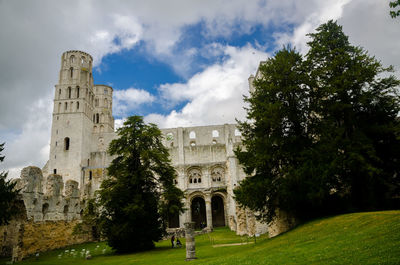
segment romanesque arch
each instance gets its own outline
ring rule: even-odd
[[[218,195],[214,195],[211,200],[212,215],[212,219],[213,227],[216,227],[225,226],[225,213],[224,200],[222,196]]]
[[[188,178],[188,184],[190,185],[201,184],[202,182],[202,173],[200,168],[196,167],[191,167],[193,168],[189,168],[187,172]]]
[[[213,184],[218,183],[224,183],[225,181],[225,168],[220,165],[218,165],[211,168],[211,174],[210,172],[212,182]]]
[[[191,201],[191,216],[192,222],[195,222],[195,229],[200,229],[204,228],[207,224],[206,217],[206,210],[205,201],[203,197],[199,196],[195,196]]]

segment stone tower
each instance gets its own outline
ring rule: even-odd
[[[64,181],[71,179],[80,183],[82,178],[82,167],[87,166],[89,162],[91,143],[95,113],[95,109],[94,105],[95,97],[92,73],[92,56],[84,52],[78,51],[68,51],[63,53],[61,60],[61,67],[58,84],[55,85],[54,106],[52,118],[52,126],[50,148],[50,155],[48,165],[48,169],[49,173],[58,174],[62,176]]]

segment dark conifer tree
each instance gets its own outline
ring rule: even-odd
[[[310,48],[304,59],[298,54],[286,48],[276,54],[260,67],[260,77],[254,82],[255,90],[246,100],[249,104],[247,122],[242,122],[239,127],[242,131],[244,149],[236,151],[237,156],[245,171],[251,177],[244,180],[235,191],[236,198],[240,204],[258,212],[264,220],[271,221],[278,208],[303,220],[322,215],[348,211],[381,209],[395,206],[395,198],[399,198],[400,174],[399,105],[397,90],[400,81],[390,74],[393,69],[382,67],[381,63],[361,48],[351,45],[337,22],[330,21],[317,28],[316,33],[310,34],[311,40],[308,44]]]
[[[100,228],[103,234],[108,239],[108,244],[118,252],[126,252],[150,249],[154,247],[154,242],[160,240],[166,228],[166,217],[170,214],[177,214],[182,211],[182,205],[183,192],[173,185],[173,181],[176,176],[176,172],[170,163],[168,150],[163,146],[161,131],[153,124],[145,124],[141,116],[131,116],[118,131],[118,138],[112,141],[109,147],[109,154],[115,157],[108,169],[109,179],[103,181],[99,192],[100,218]]]
[[[12,217],[19,213],[18,207],[15,207],[15,203],[18,197],[19,191],[15,189],[16,182],[12,182],[11,180],[6,180],[8,172],[0,172],[0,225],[8,224]],[[4,142],[0,146],[0,155],[4,148]],[[0,162],[3,162],[5,156],[0,156]]]

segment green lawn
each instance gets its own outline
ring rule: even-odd
[[[213,247],[213,244],[222,244],[247,242],[247,238],[237,236],[226,228],[216,229],[213,233],[196,237],[196,253],[198,260],[190,261],[191,264],[400,264],[400,211],[376,212],[348,214],[314,221],[300,226],[289,232],[272,239],[263,236],[257,239],[256,243],[246,245],[219,247]],[[188,264],[185,260],[185,249],[171,249],[169,241],[158,242],[155,250],[139,253],[123,255],[114,255],[105,243],[95,243],[85,244],[73,247],[78,254],[75,258],[64,249],[41,254],[39,258],[31,258],[20,263],[21,265],[30,264],[161,264]],[[89,249],[93,256],[93,260],[86,260],[79,255],[82,248]],[[249,239],[249,242],[254,242],[254,239]],[[71,252],[72,247],[67,249]]]

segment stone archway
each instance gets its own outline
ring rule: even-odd
[[[212,215],[212,219],[213,227],[216,227],[225,226],[225,212],[223,198],[220,196],[216,195],[214,196],[213,196],[211,201]]]
[[[191,214],[192,222],[195,222],[195,229],[200,229],[204,228],[207,224],[206,217],[206,213],[205,200],[201,197],[196,197],[192,200],[191,207]]]

